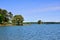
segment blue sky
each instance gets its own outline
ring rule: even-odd
[[[5,9],[12,12],[14,16],[15,15],[22,15],[24,17],[24,21],[34,21],[34,22],[39,20],[46,21],[54,21],[59,22],[60,20],[60,0],[0,0],[0,8]]]

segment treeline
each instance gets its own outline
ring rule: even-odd
[[[60,22],[40,22],[42,23],[34,22],[25,22],[22,24],[60,24]]]
[[[42,24],[42,22],[43,21],[39,20],[36,22],[25,22],[22,24]]]
[[[22,15],[17,15],[13,16],[12,12],[8,12],[8,11],[4,9],[0,9],[0,25],[9,25],[9,23],[12,25],[23,25],[24,17],[23,19]]]
[[[1,24],[4,25],[9,25],[9,24],[13,25],[17,25],[30,24],[60,24],[60,22],[43,22],[40,20],[39,20],[36,22],[22,22],[24,21],[24,17],[21,15],[17,15],[13,16],[12,12],[8,12],[8,11],[4,9],[0,9],[0,26]]]
[[[22,24],[37,24],[37,22],[25,22]]]

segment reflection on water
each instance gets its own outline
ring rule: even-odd
[[[13,26],[9,27],[0,27],[0,40],[60,40],[60,24],[51,24],[47,25],[43,24],[40,25],[36,24],[31,24],[33,25],[29,25],[25,26],[27,25],[23,26],[17,26],[11,27]]]

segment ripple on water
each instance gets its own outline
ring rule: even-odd
[[[60,40],[60,25],[55,25],[57,24],[53,25],[49,24],[51,25],[47,25],[43,24],[45,25],[40,25],[36,24],[36,25],[22,26],[10,27],[1,27],[0,30],[0,40]]]

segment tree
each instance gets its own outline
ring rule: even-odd
[[[3,21],[2,17],[3,17],[1,13],[0,15],[0,24],[2,24],[2,19]]]
[[[3,20],[2,9],[0,9],[0,24],[1,24]]]
[[[9,21],[8,14],[7,10],[3,9],[5,10],[2,10],[3,18],[3,22],[8,22]]]
[[[13,23],[12,22],[13,15],[12,12],[10,12],[8,13],[9,23]]]
[[[40,20],[38,20],[38,24],[42,24],[42,21]]]
[[[0,22],[6,23],[4,22],[9,22],[9,18],[13,17],[12,16],[11,17],[12,13],[7,11],[8,10],[2,9],[0,9],[0,20],[1,18]]]
[[[10,11],[8,14],[10,18],[10,20],[13,16],[13,15]]]
[[[15,15],[13,18],[12,23],[15,23],[15,25],[23,25],[24,17],[23,19],[22,15]]]
[[[2,14],[2,9],[0,9],[0,14]]]

